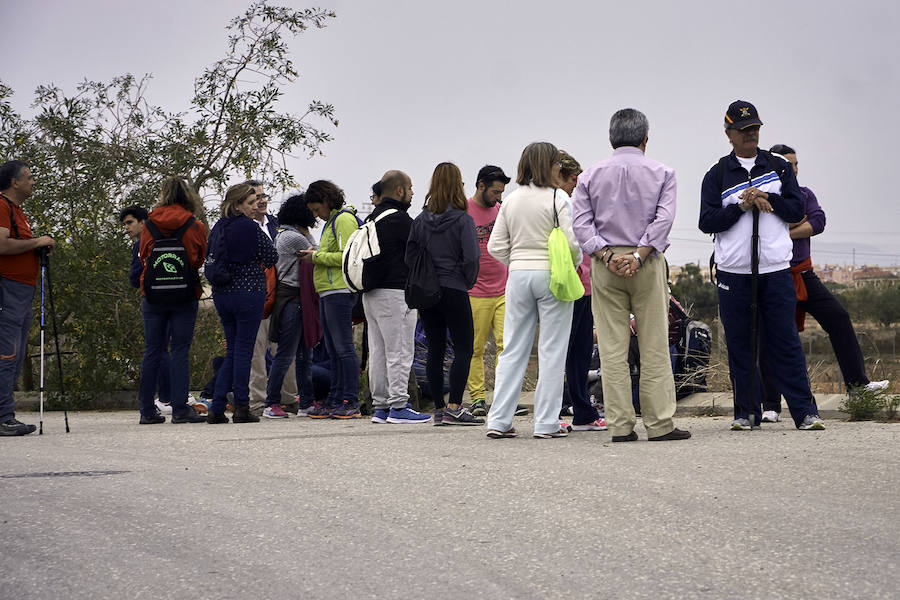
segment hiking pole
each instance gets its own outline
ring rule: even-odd
[[[758,337],[758,288],[759,266],[759,208],[755,205],[752,210],[751,260],[750,337],[751,368],[750,394],[751,409],[755,408],[757,387],[759,342]],[[751,427],[758,425],[755,421],[756,414],[752,409],[748,415]]]
[[[42,268],[46,270],[47,286],[51,319],[52,321],[59,378],[61,400],[64,412],[65,428],[66,433],[70,433],[67,411],[67,405],[65,391],[58,332],[53,297],[52,281],[49,260],[49,250],[44,246],[41,253],[41,262]],[[42,325],[43,323],[43,311],[42,313]]]
[[[45,281],[47,260],[44,248],[39,252],[41,272],[40,319],[40,408],[39,435],[43,434],[44,394],[45,390],[44,368],[45,364]]]

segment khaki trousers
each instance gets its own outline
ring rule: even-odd
[[[597,335],[606,418],[611,434],[617,436],[628,435],[635,427],[636,417],[632,403],[631,384],[628,365],[628,350],[630,338],[629,312],[635,315],[641,360],[639,397],[643,422],[649,437],[665,435],[674,429],[673,417],[676,405],[675,388],[668,347],[668,290],[666,280],[666,264],[663,255],[650,256],[632,278],[625,278],[614,274],[596,258],[592,258],[592,309]],[[614,253],[633,252],[635,247],[613,247]]]

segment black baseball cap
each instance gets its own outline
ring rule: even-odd
[[[737,129],[742,130],[751,126],[759,126],[764,125],[759,118],[758,112],[754,105],[749,102],[741,100],[737,100],[729,105],[725,115],[725,123],[726,129]]]
[[[506,176],[501,167],[490,165],[486,165],[479,170],[476,180],[476,183],[480,181],[484,182],[488,186],[495,181],[500,181],[505,185],[510,182],[510,178]]]

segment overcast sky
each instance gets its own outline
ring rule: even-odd
[[[672,264],[707,260],[713,243],[697,229],[700,183],[706,170],[730,149],[721,126],[726,106],[738,97],[755,103],[762,119],[761,146],[786,143],[798,149],[801,183],[814,189],[828,216],[827,230],[813,241],[813,262],[850,263],[856,248],[856,264],[900,264],[899,207],[892,176],[900,164],[900,62],[900,2],[893,0],[832,1],[792,0],[780,3],[725,3],[718,1],[543,2],[339,0],[319,3],[282,2],[297,7],[321,6],[338,12],[325,30],[309,30],[290,45],[301,77],[286,92],[285,109],[300,113],[313,98],[334,104],[340,123],[321,157],[293,161],[296,176],[304,186],[317,178],[331,179],[346,190],[349,201],[358,206],[368,199],[369,187],[388,168],[407,170],[414,182],[413,213],[421,207],[434,165],[447,159],[460,165],[469,195],[478,169],[486,163],[498,164],[513,176],[523,147],[533,141],[551,141],[587,166],[610,155],[607,124],[613,111],[630,106],[645,112],[651,124],[647,154],[675,168],[678,181],[678,211],[667,256]],[[120,73],[153,74],[148,99],[172,111],[187,108],[195,75],[224,54],[226,22],[246,9],[248,1],[2,0],[1,79],[15,89],[14,106],[27,113],[36,85],[53,82],[70,92],[81,79],[107,80]]]

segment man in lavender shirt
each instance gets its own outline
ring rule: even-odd
[[[584,251],[591,256],[592,309],[598,340],[606,418],[614,442],[637,441],[636,416],[632,403],[631,382],[627,358],[630,338],[629,312],[635,315],[641,352],[640,398],[642,418],[650,442],[688,439],[691,433],[675,428],[673,421],[676,398],[668,346],[668,298],[664,252],[668,245],[668,236],[675,216],[676,186],[674,170],[645,156],[649,125],[645,115],[634,109],[622,109],[611,116],[609,140],[614,150],[613,156],[594,165],[579,176],[573,202],[573,229]]]

